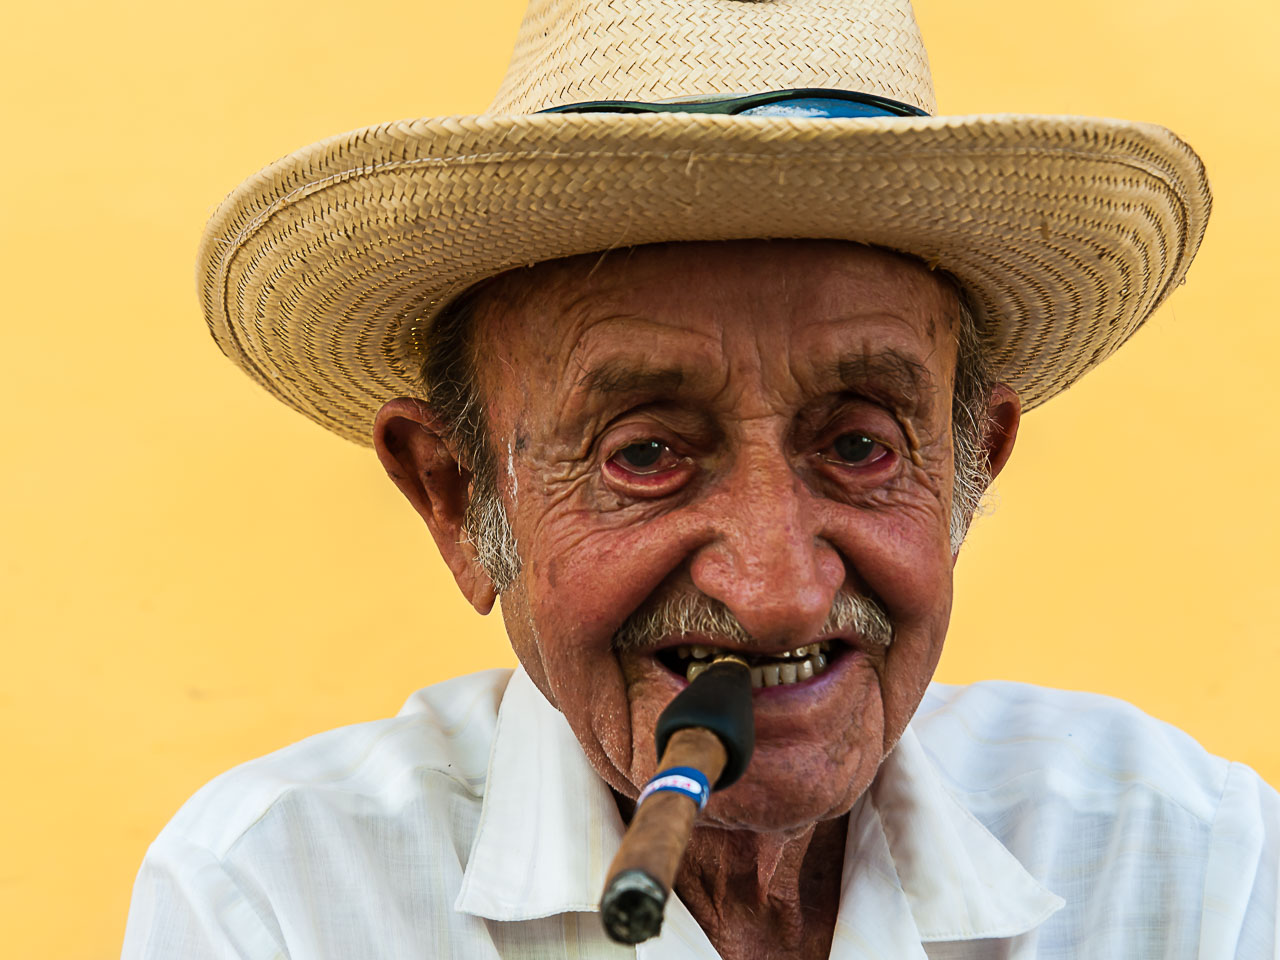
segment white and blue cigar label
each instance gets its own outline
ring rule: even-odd
[[[637,807],[652,794],[663,791],[670,791],[684,794],[696,802],[700,811],[705,807],[711,791],[709,782],[702,772],[695,768],[682,766],[669,768],[658,773],[644,787],[637,801]]]

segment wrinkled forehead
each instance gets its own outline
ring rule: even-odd
[[[897,355],[909,362],[934,367],[937,380],[949,379],[955,355],[953,329],[961,308],[957,289],[946,274],[933,271],[914,258],[846,241],[772,241],[657,244],[546,262],[505,274],[488,284],[477,303],[476,351],[487,381],[518,376],[555,384],[616,352],[642,361],[651,344],[708,368],[795,355],[818,367],[855,352]]]

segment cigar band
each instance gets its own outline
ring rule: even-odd
[[[661,771],[650,780],[643,789],[637,801],[637,806],[655,792],[670,791],[684,794],[697,802],[699,811],[704,808],[709,798],[710,785],[703,773],[695,768],[680,766]]]

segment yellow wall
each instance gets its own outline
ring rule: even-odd
[[[458,672],[512,662],[495,617],[480,622],[458,598],[428,539],[367,452],[336,439],[279,406],[222,359],[205,334],[193,292],[193,256],[203,221],[230,187],[271,159],[330,133],[398,117],[480,111],[498,82],[521,10],[520,0],[376,4],[362,9],[344,1],[95,4],[77,0],[8,10],[4,47],[4,320],[0,396],[7,411],[0,474],[0,634],[5,640],[0,712],[6,762],[0,798],[0,920],[6,957],[103,958],[117,955],[132,878],[146,845],[181,802],[214,773],[315,731],[394,712],[411,689]],[[1271,0],[1081,0],[1067,5],[991,0],[920,0],[943,111],[1077,113],[1148,119],[1170,125],[1204,153],[1216,190],[1216,215],[1190,281],[1135,342],[1078,387],[1028,418],[994,515],[981,522],[960,561],[956,620],[941,670],[942,679],[1012,678],[1121,695],[1280,782],[1276,680],[1280,611],[1276,599],[1279,337],[1274,319],[1280,81],[1273,65],[1280,7]]]

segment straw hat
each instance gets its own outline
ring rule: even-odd
[[[275,396],[337,434],[368,445],[376,409],[390,397],[418,394],[427,323],[450,299],[483,278],[532,262],[646,242],[773,238],[843,238],[911,253],[954,274],[971,294],[995,368],[1031,408],[1063,390],[1121,346],[1183,279],[1207,226],[1211,198],[1202,163],[1188,146],[1162,127],[1105,119],[1012,115],[823,119],[677,114],[536,114],[551,106],[600,99],[642,100],[813,87],[861,91],[936,110],[927,57],[907,0],[531,0],[505,81],[486,115],[406,120],[338,135],[286,156],[241,185],[222,203],[205,230],[197,276],[206,320],[222,351]]]

